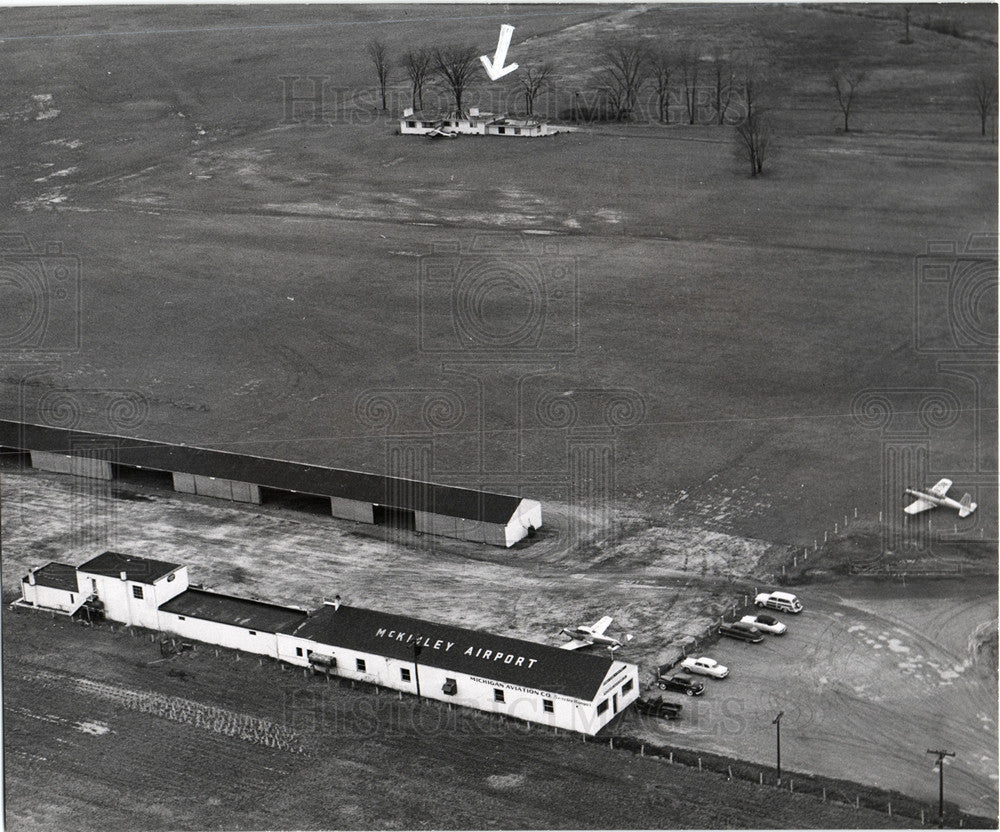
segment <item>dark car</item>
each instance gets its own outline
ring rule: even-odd
[[[680,674],[670,677],[662,675],[658,675],[656,682],[657,686],[662,690],[669,690],[683,693],[689,696],[701,695],[704,691],[704,683],[690,676]]]
[[[744,622],[739,621],[737,622],[721,624],[719,631],[720,635],[752,643],[758,643],[764,640],[764,634],[756,627]]]
[[[636,699],[635,706],[638,712],[642,714],[671,720],[678,719],[683,706],[679,703],[675,703],[663,700],[662,695],[656,698],[648,700],[644,699]]]

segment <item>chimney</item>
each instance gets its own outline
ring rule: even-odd
[[[334,602],[334,606],[335,612],[337,609],[338,611],[341,604],[341,597],[338,593],[335,597]]]
[[[402,114],[403,118],[411,117],[414,113],[414,109],[411,107],[405,108]]]
[[[120,578],[123,582],[127,580],[127,572],[123,570],[120,573]]]
[[[30,568],[28,571],[28,584],[34,586],[36,582],[35,575],[35,568]]]

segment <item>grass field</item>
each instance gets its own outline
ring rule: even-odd
[[[883,456],[893,442],[925,449],[913,476],[949,476],[981,506],[967,521],[937,513],[927,547],[893,554],[896,563],[958,557],[994,586],[997,530],[996,242],[986,240],[987,268],[971,295],[924,296],[919,281],[927,245],[951,242],[960,253],[974,235],[996,233],[998,200],[996,135],[982,139],[966,76],[997,59],[995,6],[914,7],[918,23],[951,16],[963,38],[915,25],[909,46],[884,6],[674,5],[636,7],[128,7],[9,10],[0,50],[4,228],[81,260],[80,317],[69,308],[33,349],[0,352],[0,414],[162,439],[511,491],[542,500],[547,525],[535,542],[510,552],[357,533],[346,526],[159,495],[150,503],[45,476],[3,476],[4,589],[29,565],[106,545],[182,560],[216,586],[285,601],[316,598],[332,579],[362,602],[544,640],[551,628],[608,612],[637,637],[635,657],[650,665],[797,551],[813,551],[806,576],[836,595],[845,556],[878,559],[903,505]],[[606,37],[637,32],[676,48],[752,47],[766,58],[774,138],[763,178],[750,179],[735,154],[731,127],[679,124],[679,98],[670,123],[595,124],[539,142],[467,139],[441,143],[396,134],[396,115],[409,96],[396,69],[389,115],[376,111],[364,44],[377,34],[393,49],[462,41],[491,52],[501,21],[517,27],[510,60],[554,62],[555,82],[539,109],[558,115],[595,87],[595,56]],[[82,809],[91,744],[124,735],[140,723],[114,725],[106,700],[88,717],[65,695],[52,723],[38,717],[26,678],[6,689],[15,753],[45,756],[6,781],[23,823],[40,829]],[[265,790],[245,825],[278,826],[279,808],[301,826],[331,826],[488,825],[495,814],[484,797],[453,794],[468,814],[451,815],[427,796],[390,797],[406,779],[390,780],[372,812],[348,788],[343,803]],[[502,799],[528,807],[507,813],[510,826],[615,826],[616,799],[547,807],[537,794],[513,790]],[[226,772],[196,808],[156,792],[147,810],[167,826],[225,826],[236,797]],[[633,800],[628,826],[743,825],[743,808],[686,816],[679,791],[651,809]],[[324,124],[287,123],[282,77],[326,76]],[[41,725],[48,743],[74,738],[61,794],[36,818],[27,808],[54,770],[50,754],[29,748]],[[343,764],[350,782],[393,757],[419,770],[420,749],[362,743]],[[846,134],[828,77],[838,64],[868,71]],[[100,804],[113,827],[136,822],[109,787],[132,745],[107,754]],[[787,814],[783,804],[754,825],[871,825],[878,819]],[[863,390],[890,390],[891,425],[855,412]],[[177,795],[196,777],[200,741],[176,759]],[[554,778],[629,778],[573,759]],[[467,102],[492,107],[512,96],[481,77]],[[0,335],[16,329],[24,300],[15,294],[0,310]],[[269,765],[290,777],[305,770],[256,757],[246,763],[260,785]],[[440,783],[462,791],[461,764],[436,762]],[[902,755],[886,769],[894,783],[911,783],[913,761]],[[420,449],[418,470],[393,468],[397,449]],[[134,392],[142,404],[124,419],[108,402]],[[546,755],[518,735],[508,743],[540,766]],[[935,621],[953,600],[946,586],[924,610]],[[84,734],[70,724],[93,719],[120,733]],[[946,418],[920,410],[928,392],[943,398]],[[219,698],[213,687],[204,698],[242,714],[256,706]],[[23,629],[9,637],[12,651],[43,642]],[[855,691],[843,705],[867,718],[865,693]],[[212,738],[206,760],[224,757],[232,741]],[[952,349],[947,338],[963,326],[977,336]],[[975,778],[964,789],[970,801],[990,801]],[[336,772],[309,769],[315,792]],[[157,723],[166,739],[192,729]],[[899,668],[886,672],[895,686],[909,683]],[[125,673],[115,684],[147,688]],[[970,702],[989,687],[969,683]]]

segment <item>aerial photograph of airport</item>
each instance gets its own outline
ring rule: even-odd
[[[186,830],[998,828],[998,5],[994,3],[419,3],[12,4],[0,16],[0,453],[3,823],[10,832],[114,832]]]

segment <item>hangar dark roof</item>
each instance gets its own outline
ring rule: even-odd
[[[520,497],[379,475],[200,448],[111,435],[90,433],[0,419],[0,447],[97,457],[122,465],[221,478],[314,495],[336,497],[502,525],[509,523],[520,501]]]
[[[151,584],[173,571],[181,567],[176,564],[108,551],[77,567],[79,571],[110,577],[119,577],[122,572],[126,572],[126,580],[141,583]]]
[[[595,699],[614,660],[610,655],[587,654],[479,631],[425,621],[405,616],[341,605],[326,604],[295,629],[285,633],[321,644],[404,660],[414,661],[414,643],[423,644],[416,661],[420,664],[588,701]]]
[[[298,626],[309,614],[304,610],[194,588],[190,588],[159,606],[160,611],[270,633]]]
[[[55,562],[50,563],[34,571],[35,584],[42,586],[73,592],[78,592],[77,572],[76,568],[67,564]]]

